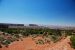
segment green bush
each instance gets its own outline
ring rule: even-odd
[[[4,41],[5,40],[4,37],[0,36],[0,41]]]
[[[3,43],[4,45],[8,45],[12,42],[9,40],[4,40]]]
[[[66,35],[72,35],[73,30],[65,30]]]
[[[59,36],[51,35],[51,38],[54,43],[57,42],[58,42],[59,38]]]
[[[72,48],[74,48],[75,50],[75,35],[72,35],[70,39]]]
[[[44,41],[40,39],[37,39],[39,40],[35,43],[38,44],[44,44]]]

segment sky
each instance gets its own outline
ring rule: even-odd
[[[52,25],[59,25],[66,26],[64,25],[71,26],[75,26],[75,0],[0,0],[0,23],[16,23],[31,24],[37,24]]]

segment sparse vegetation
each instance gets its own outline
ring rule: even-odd
[[[44,44],[44,41],[42,39],[38,39],[38,41],[36,41],[36,44]]]
[[[75,50],[75,35],[72,35],[70,39],[72,48],[74,48]]]
[[[41,36],[44,40],[44,37],[46,41],[50,43],[51,39],[54,43],[59,41],[59,39],[60,39],[65,36],[65,37],[69,35],[72,35],[72,32],[74,31],[70,30],[66,30],[52,29],[44,28],[43,30],[42,28],[36,29],[27,28],[25,29],[0,29],[0,30],[4,33],[0,34],[0,40],[1,42],[0,43],[2,43],[2,45],[9,46],[7,45],[11,44],[11,42],[22,40],[23,42],[23,39],[21,38],[27,37],[31,35],[33,38],[33,39],[37,37],[37,36]],[[42,40],[37,40],[39,41],[35,44],[44,44],[44,41]],[[73,42],[74,44],[74,39],[73,41],[74,37],[71,37],[72,44]],[[7,38],[7,36],[11,36],[11,38]],[[63,33],[63,32],[65,32],[64,36]],[[73,43],[72,45],[74,45]]]

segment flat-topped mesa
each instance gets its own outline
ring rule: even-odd
[[[23,28],[21,29],[26,28],[39,29],[40,28],[44,29],[48,28],[49,29],[54,29],[67,30],[75,30],[75,27],[62,26],[58,26],[48,25],[42,25],[32,24],[28,24],[27,26],[23,24],[17,24],[5,23],[0,23],[0,29],[3,28]]]
[[[29,26],[39,26],[36,24],[29,24]]]
[[[24,24],[17,24],[5,23],[0,23],[0,28],[23,28],[24,26]]]

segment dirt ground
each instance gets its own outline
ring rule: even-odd
[[[7,49],[6,47],[0,48],[0,50],[75,50],[73,49],[72,49],[69,43],[70,41],[70,37],[68,36],[67,38],[63,39],[62,40],[58,42],[53,44],[49,44],[37,45],[33,40],[31,37],[24,38],[23,41],[16,41],[9,45],[9,47]]]

